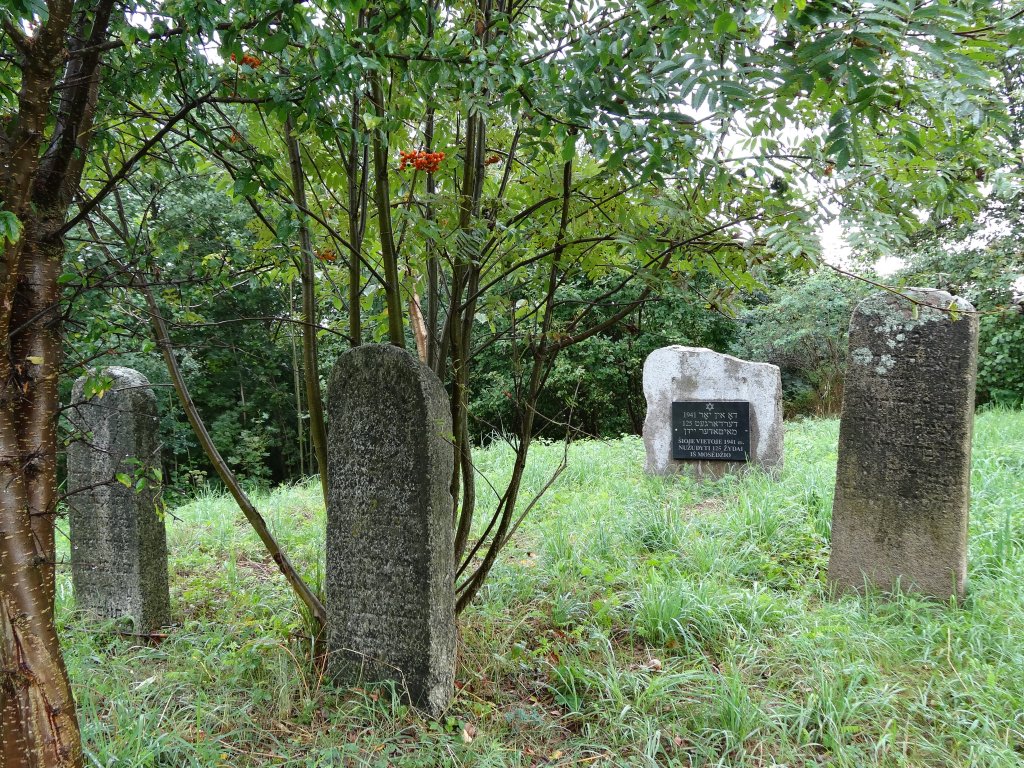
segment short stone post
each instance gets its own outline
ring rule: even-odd
[[[77,607],[105,618],[132,617],[139,632],[148,632],[170,622],[166,534],[164,520],[155,507],[159,489],[154,469],[159,467],[158,419],[155,395],[145,375],[124,367],[108,367],[100,375],[114,382],[101,396],[84,397],[85,376],[74,382],[70,420],[80,437],[68,447],[68,496],[73,584]],[[136,491],[135,484],[144,477],[145,485]]]
[[[773,474],[781,470],[783,462],[783,418],[781,373],[776,365],[747,361],[707,349],[675,345],[654,350],[646,359],[643,371],[643,387],[647,405],[643,434],[646,452],[645,470],[650,474],[665,475],[686,471],[693,472],[697,478],[717,478],[753,465]]]
[[[970,467],[979,322],[969,302],[938,290],[912,288],[903,290],[905,297],[882,291],[861,301],[851,318],[846,379],[840,431],[828,579],[836,590],[863,590],[866,584],[887,591],[899,588],[942,599],[965,597]]]
[[[413,703],[436,717],[447,709],[454,691],[456,628],[454,609],[454,537],[450,485],[454,461],[450,407],[446,392],[437,376],[408,352],[390,345],[367,345],[344,352],[335,365],[328,386],[328,487],[326,558],[329,669],[340,683],[395,681]]]

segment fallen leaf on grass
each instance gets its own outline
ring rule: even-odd
[[[676,735],[671,739],[676,749],[684,749],[690,746],[690,742],[680,736]]]

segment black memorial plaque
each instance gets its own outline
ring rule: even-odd
[[[697,460],[745,462],[750,458],[750,430],[749,401],[687,401],[672,403],[672,458],[679,460]]]

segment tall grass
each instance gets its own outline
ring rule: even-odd
[[[827,598],[824,586],[837,442],[836,421],[803,421],[787,425],[785,470],[777,481],[756,473],[709,484],[644,476],[642,443],[636,438],[572,445],[569,466],[518,534],[487,587],[461,622],[458,693],[449,715],[435,723],[404,706],[388,688],[337,690],[310,663],[306,625],[299,607],[229,500],[206,492],[168,515],[175,622],[161,642],[140,640],[113,624],[94,624],[74,613],[67,572],[60,577],[60,618],[92,766],[769,766],[1019,766],[1024,759],[1024,414],[989,410],[976,418],[968,601],[962,606],[927,602],[910,595]],[[317,484],[281,488],[257,500],[294,561],[313,580],[322,579],[324,516]],[[544,486],[564,448],[540,445],[527,472],[525,497]],[[481,453],[479,470],[499,478],[509,471],[510,451],[497,446]]]

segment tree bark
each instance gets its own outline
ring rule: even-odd
[[[13,387],[6,386],[0,400],[0,728],[0,754],[4,768],[77,768],[83,764],[74,704],[52,617],[53,595],[44,575],[30,517],[30,496],[18,440],[18,422],[11,396]]]
[[[297,436],[300,476],[304,478],[306,474],[305,463],[305,432],[303,422],[302,391],[301,372],[296,334],[290,330],[292,353],[293,377],[297,426]],[[293,284],[290,280],[288,287],[290,314],[294,312]]]
[[[4,243],[0,277],[0,587],[0,753],[7,768],[78,768],[83,759],[73,699],[54,624],[54,520],[56,512],[56,421],[59,408],[57,384],[60,367],[59,278],[64,248],[62,230],[83,170],[95,112],[99,80],[99,52],[73,57],[63,72],[61,88],[56,85],[65,45],[74,50],[106,39],[114,0],[83,3],[76,17],[72,0],[49,1],[47,20],[29,37],[11,22],[3,29],[18,51],[21,80],[17,112],[3,120],[0,135],[0,197],[24,227],[17,243]],[[53,93],[59,93],[54,112]]]
[[[389,340],[395,346],[406,348],[405,339],[397,249],[395,243],[390,206],[390,195],[387,133],[379,128],[373,128],[372,135],[375,204],[377,208],[382,259],[384,271],[386,304],[388,316]],[[381,120],[385,120],[385,107],[379,72],[373,70],[369,75],[372,102],[376,116]]]
[[[306,394],[310,429],[323,497],[327,502],[327,441],[323,405],[318,372],[318,348],[316,334],[317,325],[315,291],[314,257],[309,228],[304,211],[308,209],[305,188],[305,178],[297,139],[294,134],[292,122],[289,117],[285,125],[286,137],[292,180],[292,192],[299,219],[299,227],[303,316],[303,363],[305,371]]]
[[[358,86],[352,91],[349,132],[349,144],[346,163],[350,252],[348,262],[349,335],[351,347],[356,347],[362,344],[361,303],[362,288],[361,275],[362,245],[367,217],[367,199],[369,160],[367,143],[360,137],[361,109],[361,96]],[[360,30],[365,27],[367,12],[363,9],[358,12],[357,26]]]

